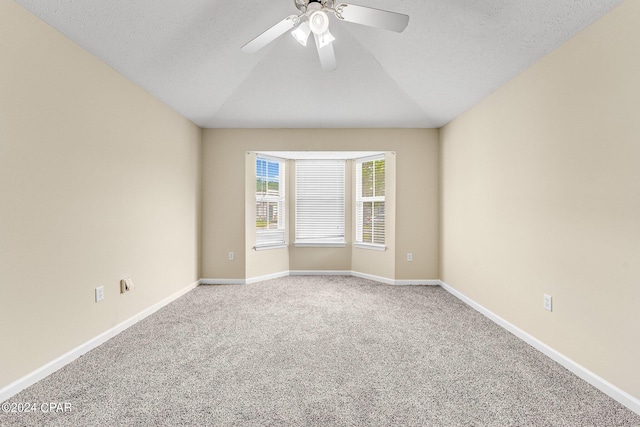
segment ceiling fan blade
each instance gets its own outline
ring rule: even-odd
[[[288,31],[294,28],[299,21],[299,16],[291,15],[271,27],[242,47],[241,50],[246,53],[255,53]]]
[[[343,3],[335,6],[336,16],[340,19],[346,21],[393,31],[397,32],[401,32],[407,27],[409,20],[409,16],[404,14],[350,4]]]
[[[337,67],[335,55],[332,42],[320,48],[319,37],[317,34],[314,34],[315,41],[322,69],[329,72],[335,70]]]

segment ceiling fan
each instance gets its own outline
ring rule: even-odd
[[[407,27],[409,19],[408,15],[367,7],[344,3],[337,4],[332,0],[294,0],[295,7],[300,11],[300,15],[291,15],[285,18],[243,46],[241,50],[246,53],[255,53],[291,29],[292,36],[302,45],[306,46],[311,34],[313,34],[322,69],[326,71],[333,71],[336,67],[336,61],[333,46],[334,37],[329,30],[329,13],[333,14],[338,20],[356,23],[398,32],[402,32]]]

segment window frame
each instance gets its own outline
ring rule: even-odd
[[[273,249],[286,247],[286,171],[286,159],[258,154],[254,163],[256,215],[254,226],[256,239],[255,248],[257,250]],[[262,228],[257,226],[258,218],[258,203],[267,203],[267,210],[271,209],[269,205],[275,203],[277,207],[277,224],[276,228]],[[276,181],[271,181],[269,176],[270,164],[278,164],[278,174],[277,178],[278,186],[278,194],[269,194],[269,183]],[[258,161],[266,161],[264,175],[259,175]],[[258,191],[259,179],[264,179],[267,189],[262,193]],[[271,216],[268,211],[266,214],[267,222]]]
[[[346,160],[342,159],[297,159],[295,163],[295,202],[294,206],[295,214],[295,233],[294,246],[299,247],[346,247]],[[301,185],[301,174],[300,165],[315,164],[323,164],[329,168],[333,165],[339,165],[337,169],[341,169],[341,174],[331,175],[337,177],[337,181],[340,185],[333,188],[326,188],[326,197],[341,197],[341,202],[335,203],[336,210],[328,213],[327,224],[318,232],[319,236],[315,238],[309,235],[314,233],[307,228],[301,226],[302,221],[301,213],[310,206],[302,206],[301,200],[308,202],[313,206],[316,195],[301,194],[305,188],[309,191],[309,184],[305,183]],[[331,225],[337,225],[337,231],[336,236],[331,236]],[[309,216],[316,222],[322,220],[322,215],[313,215]],[[307,172],[310,173],[323,174],[317,170]],[[320,236],[324,232],[326,236]],[[316,176],[316,180],[321,178]],[[305,237],[300,237],[301,233]]]
[[[354,163],[355,175],[355,211],[354,215],[355,221],[355,231],[354,246],[360,248],[382,251],[386,251],[386,231],[387,227],[386,208],[386,159],[384,154],[355,159]],[[374,177],[374,196],[363,196],[362,169],[362,165],[365,163],[373,162],[373,168],[375,172],[375,161],[383,161],[385,169],[384,172],[384,188],[383,195],[375,195],[375,174]],[[372,220],[375,215],[375,203],[383,203],[383,215],[384,219],[382,237],[382,243],[376,243],[375,222],[371,226],[371,241],[364,241],[363,237],[364,231],[364,203],[371,203],[372,215]]]

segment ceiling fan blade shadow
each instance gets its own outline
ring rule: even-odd
[[[246,44],[241,49],[242,51],[250,54],[258,51],[282,35],[296,26],[299,21],[299,16],[291,15],[276,24]]]
[[[341,3],[335,7],[337,17],[342,20],[359,24],[388,30],[398,32],[402,32],[407,27],[409,20],[409,16],[404,14],[351,4]]]
[[[335,55],[332,42],[320,48],[319,37],[317,34],[314,34],[315,42],[317,49],[322,69],[327,72],[334,71],[337,67]]]

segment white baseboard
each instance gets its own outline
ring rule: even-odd
[[[351,271],[351,275],[355,277],[357,277],[369,280],[390,285],[395,285],[395,280],[379,276],[369,274],[355,271]]]
[[[7,400],[24,389],[32,385],[68,364],[89,351],[97,347],[126,329],[182,296],[186,293],[198,286],[199,282],[195,282],[182,289],[108,330],[53,360],[43,366],[11,383],[0,390],[0,402]]]
[[[395,280],[393,285],[402,286],[440,286],[440,281],[438,280]]]
[[[243,285],[247,283],[246,279],[200,279],[199,282],[200,285]]]
[[[352,272],[350,270],[346,270],[342,271],[343,270],[294,270],[290,271],[290,276],[351,276]]]
[[[423,280],[415,279],[397,280],[379,276],[372,275],[365,273],[353,271],[351,273],[352,276],[374,281],[390,285],[401,286],[440,286],[440,280]]]
[[[640,399],[636,398],[607,381],[597,375],[529,334],[507,321],[444,282],[440,281],[440,286],[459,299],[497,324],[513,334],[555,361],[579,377],[636,413],[640,415]]]
[[[260,282],[273,279],[289,276],[289,271],[285,271],[281,272],[265,275],[246,279],[246,284],[251,284]]]
[[[256,283],[263,281],[282,277],[291,276],[352,276],[390,285],[407,286],[407,285],[430,286],[438,286],[442,283],[438,280],[423,280],[419,279],[413,280],[396,280],[388,278],[350,270],[290,270],[257,277],[245,279],[202,279],[198,282],[203,285],[240,285]]]
[[[288,276],[290,274],[289,271],[284,271],[282,272],[274,273],[262,276],[244,279],[200,279],[199,283],[202,285],[243,285],[256,283],[272,279],[284,277]]]

